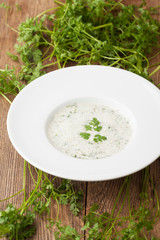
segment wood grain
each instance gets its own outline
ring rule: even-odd
[[[9,104],[0,96],[0,162],[0,170],[1,184],[0,199],[6,198],[14,194],[19,191],[23,188],[23,164],[24,162],[20,155],[15,151],[12,145],[9,140],[6,127],[6,123],[7,113],[9,108]],[[34,5],[32,0],[26,1],[20,1],[10,0],[5,2],[8,5],[13,7],[13,9],[9,10],[8,19],[8,23],[11,27],[16,29],[18,25],[28,17],[32,17],[50,8],[56,7],[52,0],[43,1],[38,0],[34,0]],[[0,68],[4,68],[7,63],[10,67],[15,66],[17,68],[18,64],[13,62],[5,53],[8,52],[16,53],[14,49],[14,45],[16,42],[17,37],[17,33],[13,31],[5,25],[5,10],[0,8],[0,22],[1,20],[0,33],[1,31],[0,40],[1,51],[0,58]],[[84,214],[85,210],[82,211],[79,217],[74,217],[71,213],[68,206],[64,206],[60,207],[59,216],[63,223],[67,225],[71,225],[79,230],[82,226],[82,218]],[[46,225],[48,216],[37,217],[37,215],[36,220],[37,231],[33,239],[41,239],[45,240],[50,239],[50,240],[54,239],[54,232],[46,229]],[[2,202],[0,205],[0,209],[4,209],[9,202],[13,203],[19,208],[23,200],[23,192],[14,198],[8,201]],[[26,178],[26,188],[27,196],[33,188],[33,182],[30,176],[29,171],[27,171]],[[81,189],[84,193],[83,208],[85,205],[85,191],[86,187],[84,182],[75,182],[74,183],[75,190]],[[57,213],[57,206],[53,201],[51,212],[51,217],[55,218]],[[15,7],[15,3],[18,3],[22,10],[18,12]],[[59,185],[63,179],[57,178],[55,184]],[[49,69],[50,71],[55,69],[54,67]],[[34,168],[31,168],[33,172],[34,172]],[[51,178],[52,176],[48,176]]]
[[[95,202],[99,204],[100,208],[100,212],[104,212],[106,211],[110,213],[111,213],[113,205],[119,190],[124,180],[124,178],[120,178],[120,179],[109,181],[88,183],[87,186],[88,191],[87,192],[87,207],[86,212],[88,212],[91,206]],[[139,205],[140,201],[139,195],[141,191],[142,187],[142,183],[143,177],[142,171],[139,171],[131,176],[130,192],[131,204],[132,202],[134,207],[135,207]],[[158,193],[159,197],[160,195],[160,160],[156,160],[153,164],[150,165],[150,172],[154,180],[155,188]],[[152,233],[155,237],[160,237],[160,221],[158,221]],[[146,1],[148,7],[149,6],[159,6],[160,2],[159,0],[153,0],[151,1]],[[131,4],[135,4],[139,5],[143,1],[137,0],[125,0],[124,3],[128,5]],[[153,81],[157,86],[160,82],[159,76],[160,76],[159,72],[157,72],[153,77]],[[124,216],[128,214],[128,205],[127,201],[126,201],[122,212],[120,216]],[[155,196],[153,191],[150,191],[150,195],[153,199],[153,203],[151,207],[152,209],[155,205]],[[160,58],[158,55],[157,58],[152,61],[152,65],[153,64],[157,62],[160,62]],[[118,205],[118,210],[122,202],[124,197],[124,193],[123,193]],[[159,20],[160,18],[160,11],[159,13]],[[152,71],[155,69],[153,68],[150,70]]]
[[[0,199],[4,199],[21,190],[23,186],[23,165],[24,161],[14,149],[9,140],[6,127],[6,120],[9,107],[9,103],[7,102],[0,96],[0,172],[1,182]],[[91,182],[87,183],[83,182],[73,182],[75,189],[81,189],[84,193],[83,206],[83,210],[79,217],[73,217],[69,210],[68,206],[60,206],[60,217],[64,224],[75,226],[79,231],[83,224],[82,222],[82,218],[89,210],[93,203],[98,203],[100,207],[99,211],[102,212],[106,211],[111,212],[115,200],[120,188],[123,185],[124,177],[116,180],[97,182]],[[32,17],[47,9],[55,7],[53,0],[30,0],[26,1],[22,0],[6,0],[5,3],[13,7],[9,12],[8,17],[8,22],[11,27],[15,28],[28,17]],[[18,66],[18,64],[12,62],[5,52],[10,52],[15,53],[14,47],[17,37],[17,33],[13,31],[5,25],[5,10],[0,8],[0,45],[1,49],[0,58],[0,68],[5,68],[6,63],[10,66]],[[141,192],[142,186],[143,172],[139,171],[131,176],[130,190],[131,200],[135,207],[139,205],[139,193]],[[46,222],[47,216],[37,217],[36,220],[37,230],[36,234],[33,238],[34,240],[43,239],[43,240],[54,239],[54,230],[50,231],[46,229]],[[149,168],[155,187],[160,199],[160,160],[156,160]],[[14,203],[18,208],[23,200],[23,193],[8,201],[0,203],[0,209],[4,209],[8,202]],[[33,182],[27,169],[26,183],[27,195],[33,188]],[[152,233],[156,236],[160,238],[160,221],[158,221]],[[152,199],[152,209],[156,203],[156,197],[154,192],[150,186],[148,186]],[[147,6],[155,6],[160,5],[160,0],[147,0]],[[53,201],[51,212],[52,217],[56,216],[57,211],[56,206]],[[125,4],[139,4],[141,0],[125,0]],[[159,73],[156,73],[153,78],[154,83],[158,85],[160,82],[159,77]],[[116,209],[117,212],[124,198],[124,191],[118,202]],[[128,213],[128,206],[126,202],[122,211],[121,216]],[[17,2],[20,6],[22,11],[17,11],[15,5]],[[56,185],[60,184],[61,178],[56,178]],[[151,62],[153,63],[160,61],[159,56]],[[53,67],[47,70],[50,71],[56,69]],[[34,168],[31,169],[34,173]],[[13,98],[9,96],[11,100]]]

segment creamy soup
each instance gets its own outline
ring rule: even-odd
[[[87,159],[98,159],[107,157],[119,152],[125,147],[131,138],[132,134],[132,128],[130,123],[128,119],[117,109],[115,109],[107,105],[103,105],[89,102],[79,102],[81,103],[76,103],[60,108],[52,117],[47,126],[47,135],[52,145],[60,151],[71,156],[76,158]]]

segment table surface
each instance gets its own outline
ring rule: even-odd
[[[15,150],[9,140],[6,127],[6,120],[9,104],[1,95],[0,97],[0,178],[1,184],[0,199],[6,198],[21,190],[23,186],[23,166],[24,162],[20,155]],[[73,185],[77,190],[81,189],[84,193],[83,204],[83,209],[78,217],[73,216],[70,212],[69,207],[65,205],[60,206],[60,217],[64,224],[68,224],[79,229],[83,226],[82,217],[87,214],[92,204],[97,203],[100,207],[99,211],[102,212],[106,211],[110,212],[120,188],[125,178],[119,178],[121,179],[98,182],[83,182],[73,181]],[[5,3],[11,6],[15,6],[16,2],[20,5],[22,9],[21,11],[17,11],[15,7],[9,11],[8,23],[15,28],[28,17],[36,16],[39,13],[54,6],[53,0],[30,0],[26,1],[22,0],[6,0]],[[17,66],[6,54],[6,52],[10,52],[15,53],[14,46],[18,35],[5,25],[5,10],[0,8],[0,44],[1,48],[0,61],[0,68],[5,68],[6,63],[10,66]],[[131,200],[134,206],[137,207],[140,201],[139,195],[142,187],[142,171],[140,171],[131,175]],[[53,229],[50,231],[46,229],[46,216],[41,217],[37,216],[36,219],[37,231],[33,239],[54,239]],[[160,160],[158,159],[148,167],[151,175],[157,192],[160,199]],[[10,200],[0,203],[0,209],[4,209],[9,201],[19,207],[23,200],[23,194],[18,195]],[[27,169],[26,182],[26,187],[27,195],[33,188],[33,182]],[[155,226],[153,232],[152,232],[155,236],[160,238],[160,220]],[[152,197],[151,208],[154,207],[156,197],[149,184],[148,188]],[[147,0],[148,7],[149,5],[155,6],[160,5],[160,0]],[[125,0],[125,4],[137,4],[141,2],[140,0]],[[155,84],[160,83],[160,80],[158,79],[159,73],[157,73],[152,77]],[[51,214],[53,218],[56,214],[56,206],[52,203]],[[122,211],[121,215],[124,215],[128,210],[126,202]],[[160,57],[158,56],[153,62],[160,62]],[[62,179],[58,178],[56,180],[56,184],[60,183]],[[120,206],[122,199],[120,199],[116,209]],[[52,66],[49,71],[56,69]],[[9,96],[11,100],[14,97]]]

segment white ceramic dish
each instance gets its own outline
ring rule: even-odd
[[[14,100],[8,112],[7,124],[8,134],[13,145],[19,154],[31,164],[40,169],[50,174],[69,179],[85,181],[96,181],[114,179],[133,173],[145,167],[150,164],[159,157],[160,153],[160,91],[151,83],[140,76],[124,70],[108,67],[91,65],[93,66],[82,66],[70,67],[51,72],[35,80],[23,89]],[[78,101],[83,101],[86,99],[91,99],[115,106],[125,113],[129,117],[133,127],[133,136],[126,148],[113,156],[101,159],[88,160],[73,158],[60,152],[52,146],[47,137],[46,132],[46,125],[52,113],[61,106],[70,103]]]

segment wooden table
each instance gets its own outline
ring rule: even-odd
[[[0,199],[6,198],[22,189],[23,181],[23,160],[19,154],[15,150],[8,138],[6,126],[6,120],[9,104],[4,98],[0,96],[0,180],[1,182]],[[60,206],[60,217],[63,221],[64,224],[69,224],[72,226],[76,226],[78,230],[83,226],[82,217],[88,213],[90,206],[94,203],[98,203],[100,207],[100,212],[106,211],[110,212],[112,208],[118,192],[123,182],[124,178],[119,178],[121,179],[99,182],[73,182],[75,189],[80,189],[84,192],[83,205],[83,209],[81,213],[78,217],[75,217],[71,214],[68,206]],[[28,17],[35,16],[45,10],[54,6],[53,0],[30,0],[26,1],[22,0],[6,0],[5,3],[15,8],[9,10],[9,16],[8,21],[11,26],[15,28]],[[4,68],[7,63],[10,67],[19,65],[15,63],[5,54],[9,52],[15,53],[14,46],[18,35],[5,25],[5,10],[0,8],[0,46],[1,50],[0,57],[0,68]],[[134,206],[138,205],[140,200],[139,195],[142,185],[142,170],[132,175],[131,180],[131,199]],[[36,217],[37,232],[33,239],[54,239],[53,232],[46,229],[46,216],[40,217]],[[154,184],[160,199],[160,160],[157,160],[149,166],[149,170],[154,182]],[[23,194],[19,194],[19,195],[8,201],[0,203],[0,209],[4,209],[7,203],[10,202],[19,207],[23,199]],[[27,170],[26,185],[27,195],[33,187],[33,183]],[[155,226],[153,232],[155,236],[160,237],[160,220]],[[151,208],[155,205],[155,196],[150,184],[148,188],[152,197]],[[160,5],[160,0],[147,0],[147,4],[154,6]],[[140,0],[126,0],[125,4],[140,3]],[[160,83],[158,78],[159,74],[157,73],[153,76],[153,80],[156,84]],[[50,215],[55,216],[56,212],[56,207],[53,203]],[[127,206],[126,202],[121,215],[125,214],[128,211]],[[22,11],[17,11],[15,7],[16,2],[20,5]],[[57,184],[61,182],[61,178],[57,178]],[[154,61],[159,63],[160,58],[158,57]],[[120,199],[118,206],[119,206],[122,200]],[[11,100],[14,98],[9,96]],[[54,71],[54,68],[49,69]]]

